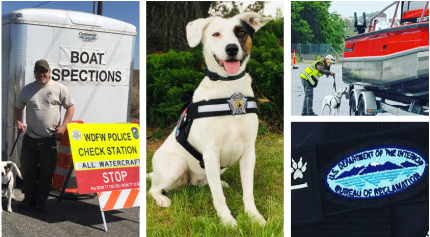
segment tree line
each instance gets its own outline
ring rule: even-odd
[[[291,1],[291,43],[294,44],[337,44],[335,45],[343,44],[346,36],[345,31],[346,24],[340,17],[340,15],[335,13],[329,13],[330,1]]]
[[[199,18],[197,15],[196,7],[198,7],[204,19],[210,16],[219,16],[224,18],[228,18],[243,12],[254,12],[262,14],[267,1],[256,1],[245,6],[243,2],[225,1],[199,1],[197,5],[192,1],[188,2],[184,1],[174,1],[166,2],[148,1],[146,14],[147,24],[146,32],[147,40],[147,54],[159,54],[168,52],[170,50],[181,51],[185,51],[189,50],[189,46],[184,42],[187,42],[186,37],[186,32],[185,28],[188,23]],[[278,8],[275,17],[276,20],[281,19],[283,12]]]

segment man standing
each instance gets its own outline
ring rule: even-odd
[[[21,155],[21,168],[23,180],[23,191],[25,194],[25,198],[17,207],[21,209],[26,209],[33,205],[37,202],[36,211],[41,212],[45,212],[45,202],[48,198],[54,172],[57,160],[57,144],[56,139],[60,140],[74,114],[74,101],[64,85],[50,80],[50,75],[51,71],[48,63],[44,60],[40,60],[35,63],[34,74],[36,81],[29,84],[24,87],[16,101],[14,111],[15,120],[19,132],[24,131],[22,110],[26,107],[26,112],[27,132],[24,136],[22,144]],[[61,105],[66,111],[63,122],[60,127],[61,117]],[[40,171],[38,174],[38,163],[40,167]]]
[[[324,59],[315,61],[311,65],[307,67],[301,75],[301,79],[305,94],[302,111],[302,116],[316,116],[312,109],[313,105],[313,88],[317,86],[319,78],[324,74],[328,77],[330,75],[335,75],[335,73],[330,71],[330,64],[335,62],[333,56],[327,55]]]

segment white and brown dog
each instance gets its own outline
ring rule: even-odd
[[[335,94],[334,96],[330,95],[325,96],[322,102],[321,113],[320,111],[320,116],[322,116],[324,108],[327,106],[328,106],[329,110],[329,115],[337,116],[339,113],[341,102],[341,101],[343,94],[345,94],[347,90],[347,87],[343,87],[345,88],[340,88]]]
[[[233,116],[231,115],[195,119],[188,134],[188,142],[201,154],[204,161],[204,169],[199,165],[199,161],[186,150],[175,139],[175,131],[173,131],[161,147],[154,154],[152,162],[154,171],[147,176],[152,179],[152,185],[149,192],[160,207],[167,207],[171,205],[171,200],[162,193],[179,187],[186,184],[199,185],[209,184],[213,199],[214,205],[218,215],[224,224],[235,226],[236,222],[229,209],[222,188],[228,185],[221,181],[220,175],[225,171],[225,167],[229,167],[239,163],[245,209],[252,219],[263,225],[267,222],[258,211],[254,202],[253,187],[255,159],[255,143],[258,127],[258,118],[256,113],[247,113]],[[193,103],[215,99],[228,98],[239,93],[246,97],[253,97],[253,92],[251,86],[252,79],[249,75],[244,73],[250,54],[253,34],[273,18],[263,17],[256,13],[244,13],[228,19],[213,17],[192,21],[187,26],[187,37],[190,47],[196,47],[201,41],[203,45],[203,51],[207,67],[210,72],[224,78],[236,78],[232,80],[213,80],[206,76],[195,91],[192,98]],[[240,102],[231,106],[242,106]]]
[[[6,190],[4,195],[2,196],[8,199],[7,208],[7,212],[12,212],[11,203],[12,199],[16,200],[15,199],[14,194],[14,189],[16,185],[16,178],[17,176],[22,179],[21,173],[15,163],[14,163],[10,161],[2,161],[1,166],[2,183],[2,187],[6,185]]]

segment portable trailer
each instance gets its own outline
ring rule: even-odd
[[[50,9],[21,9],[2,16],[2,160],[11,160],[19,164],[21,139],[11,158],[8,157],[18,133],[16,127],[13,116],[14,103],[22,88],[35,80],[33,72],[35,62],[40,59],[45,59],[51,65],[51,79],[65,85],[68,89],[75,102],[75,111],[73,120],[81,120],[87,123],[120,123],[129,121],[131,98],[131,91],[133,82],[134,50],[137,32],[136,27],[128,23],[102,16],[82,12]],[[61,113],[63,118],[65,113],[64,109]],[[24,111],[24,127],[26,125]]]
[[[343,81],[349,85],[348,93],[346,97],[349,101],[350,111],[350,116],[361,115],[373,115],[386,112],[396,115],[420,115],[429,116],[429,6],[428,2],[418,1],[408,1],[402,2],[398,1],[392,3],[371,18],[368,32],[365,32],[367,27],[366,22],[358,23],[355,13],[355,25],[358,35],[346,38],[345,43],[344,58],[342,64]],[[396,4],[396,11],[401,10],[400,26],[395,26],[396,12],[388,29],[375,30],[377,22],[375,18],[382,14],[387,9]],[[366,19],[364,12],[362,19]],[[358,86],[363,88],[354,88]]]

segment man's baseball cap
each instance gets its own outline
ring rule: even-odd
[[[42,67],[49,70],[50,69],[49,65],[47,61],[42,59],[43,60],[38,60],[35,64],[34,69],[35,71],[37,67]]]

